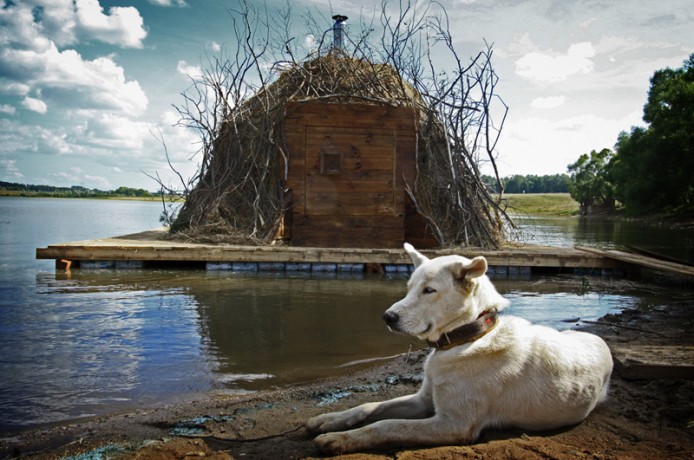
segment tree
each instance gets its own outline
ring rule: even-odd
[[[647,102],[644,107],[643,120],[649,125],[645,128],[633,126],[630,133],[620,133],[616,146],[616,156],[610,161],[609,170],[616,187],[616,194],[628,213],[636,214],[663,210],[686,212],[694,211],[694,143],[694,100],[694,54],[692,54],[680,69],[665,69],[656,71],[651,79]]]
[[[614,188],[611,182],[607,166],[614,153],[609,149],[603,149],[599,152],[594,150],[587,154],[582,154],[576,162],[568,166],[570,176],[568,187],[571,197],[580,204],[580,214],[588,214],[594,211],[594,205],[604,210],[610,211],[614,209],[615,200],[614,195]]]

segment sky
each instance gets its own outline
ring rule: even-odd
[[[174,168],[185,178],[192,176],[198,165],[199,138],[193,130],[176,125],[181,118],[174,107],[183,105],[183,93],[219,51],[235,49],[231,10],[240,8],[237,0],[0,0],[0,135],[0,181],[61,186],[79,186],[109,190],[122,186],[158,190],[152,175],[175,187],[179,180],[167,164],[166,151]],[[461,57],[474,55],[489,43],[494,48],[492,63],[500,79],[495,91],[510,108],[497,149],[500,176],[562,174],[582,153],[613,147],[619,133],[640,124],[652,72],[668,67],[678,69],[694,50],[694,11],[689,0],[439,0],[449,18],[455,48]],[[370,17],[381,8],[366,0],[269,0],[248,3],[271,10],[291,4],[295,43],[311,44],[309,32],[301,27],[307,13],[330,29],[332,14],[348,15],[347,34],[359,32],[359,17]]]

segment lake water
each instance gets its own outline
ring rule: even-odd
[[[525,217],[517,220],[521,227],[521,237],[523,241],[533,244],[556,246],[595,246],[603,248],[624,250],[630,247],[642,248],[660,254],[689,262],[694,264],[694,234],[691,230],[664,225],[653,224],[649,225],[637,220],[625,220],[600,217],[577,218]]]
[[[406,280],[398,277],[283,274],[244,275],[228,272],[193,270],[75,270],[69,275],[54,269],[53,261],[35,260],[35,249],[50,244],[131,233],[157,227],[162,205],[154,202],[12,198],[0,198],[0,432],[125,410],[132,407],[174,401],[212,392],[249,392],[335,375],[422,346],[417,340],[387,332],[380,317],[385,309],[405,294]],[[576,318],[595,319],[611,311],[653,302],[650,292],[592,287],[590,283],[536,278],[517,280],[494,280],[499,290],[512,299],[511,313],[563,329],[575,325]],[[551,230],[552,240],[561,245],[572,244],[570,231],[562,239]]]

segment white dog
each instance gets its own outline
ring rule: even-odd
[[[458,256],[447,256],[429,259],[406,243],[405,247],[416,268],[409,281],[407,296],[385,311],[384,319],[391,330],[409,334],[427,341],[435,348],[425,362],[423,384],[418,393],[378,403],[369,403],[341,412],[323,414],[306,421],[308,431],[322,434],[315,439],[317,446],[325,452],[340,453],[391,446],[456,444],[473,442],[484,428],[510,426],[530,430],[546,430],[578,423],[583,420],[606,395],[613,365],[610,352],[604,341],[595,335],[574,331],[559,332],[547,327],[534,325],[521,318],[496,314],[509,303],[496,290],[486,275],[487,263],[485,258],[477,257],[472,260]]]

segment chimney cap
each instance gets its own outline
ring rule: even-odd
[[[331,18],[337,22],[343,22],[348,19],[348,17],[343,15],[335,15]]]

